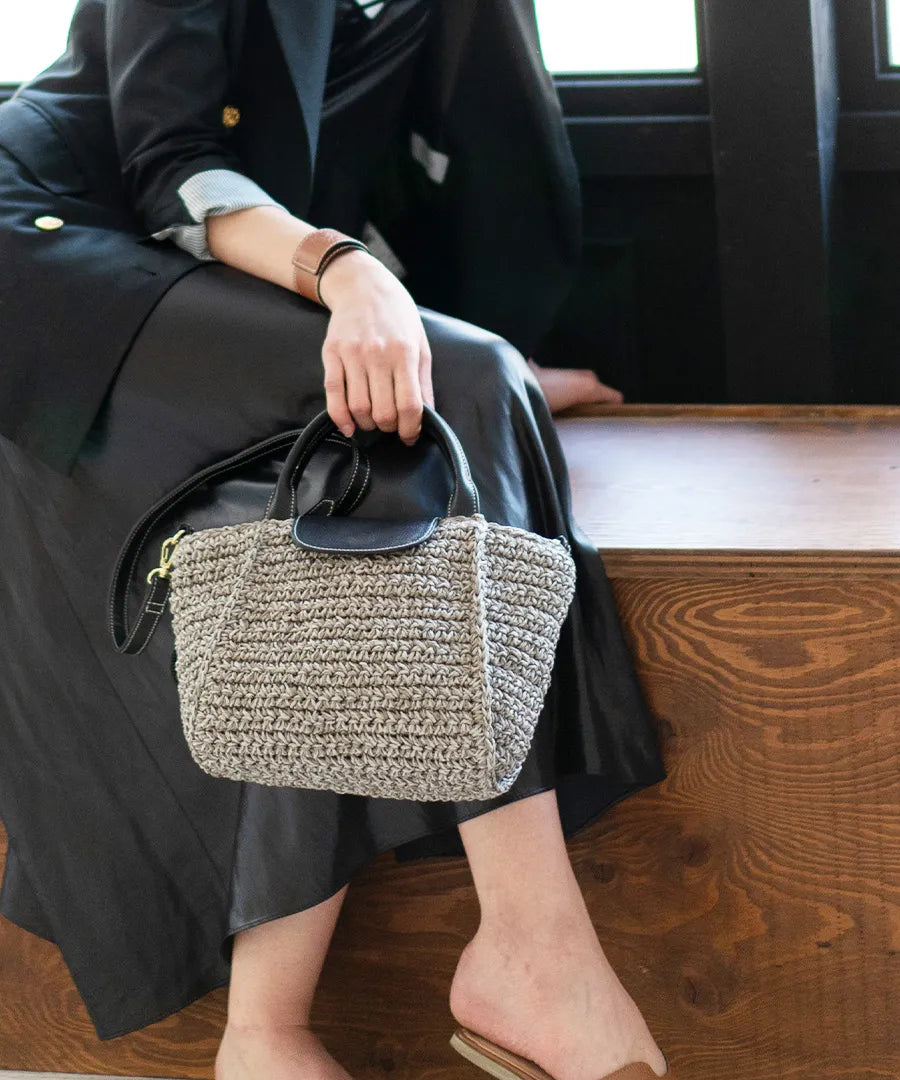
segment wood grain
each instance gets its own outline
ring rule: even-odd
[[[615,570],[615,555],[662,552],[679,560],[729,553],[807,555],[810,567],[824,569],[831,554],[852,555],[864,570],[869,556],[900,570],[900,408],[896,420],[851,421],[834,420],[779,422],[752,419],[736,424],[721,418],[624,418],[559,420],[557,427],[569,467],[575,517]]]
[[[643,550],[654,561],[610,577],[623,626],[658,725],[669,779],[618,804],[569,844],[573,864],[607,954],[682,1080],[887,1080],[900,1075],[900,769],[900,574],[848,561],[836,574],[818,531],[804,543],[798,514],[790,552],[767,547],[761,573],[709,547],[696,557],[676,548],[666,570],[666,549]],[[389,852],[372,862],[350,888],[322,978],[312,1020],[328,1046],[355,1077],[402,1080],[474,1080],[478,1074],[447,1045],[453,1022],[445,1001],[457,955],[478,924],[477,904],[466,862],[448,857],[398,866]],[[153,1077],[212,1077],[211,1066],[224,1017],[225,990],[218,990],[171,1018],[120,1039],[98,1042],[56,948],[0,918],[0,1068]],[[606,530],[631,528],[601,498],[646,448],[646,441],[620,421],[595,421],[597,471],[592,486],[574,469],[575,493]],[[862,522],[860,546],[894,534],[894,479],[885,468],[854,506]],[[756,453],[758,478],[787,461],[795,479],[806,473],[775,431],[755,427],[758,419],[729,429],[754,434],[742,453]],[[823,447],[822,482],[850,498],[853,482],[846,468],[834,469],[837,433],[817,423],[813,433],[804,422],[793,448]],[[896,443],[891,430],[858,434],[853,469],[883,467]],[[750,490],[745,499],[773,512],[772,489]],[[698,448],[690,467],[699,469],[698,491],[708,479]],[[713,528],[728,533],[712,499]],[[719,450],[707,460],[742,461]]]
[[[900,1042],[896,1009],[900,994],[900,737],[900,579],[720,581],[674,578],[615,582],[615,593],[653,710],[660,718],[670,775],[660,799],[636,799],[621,823],[619,852],[632,872],[622,877],[615,926],[621,933],[634,906],[634,836],[643,838],[652,895],[639,910],[664,966],[654,1007],[660,1044],[669,1047],[679,1078],[883,1078],[900,1076]],[[591,891],[591,911],[609,913],[609,892]],[[607,862],[608,835],[600,841]]]

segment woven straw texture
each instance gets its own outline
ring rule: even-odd
[[[487,799],[508,790],[522,769],[549,684],[559,633],[575,589],[575,565],[564,544],[514,527],[496,525],[479,514],[444,518],[427,541],[412,550],[372,555],[339,555],[303,550],[290,537],[292,521],[267,519],[188,533],[177,547],[170,592],[181,714],[186,740],[196,764],[214,776],[274,785],[415,800]]]

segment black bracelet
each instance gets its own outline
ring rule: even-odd
[[[327,307],[320,291],[321,278],[324,270],[336,256],[348,250],[359,249],[371,254],[367,246],[361,241],[354,239],[347,239],[339,242],[329,248],[323,257],[317,269],[316,276],[316,293],[320,303]]]

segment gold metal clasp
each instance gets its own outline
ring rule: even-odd
[[[160,564],[149,572],[146,579],[149,585],[153,578],[157,574],[161,579],[170,577],[175,550],[180,540],[186,533],[187,529],[182,529],[162,542],[160,557]]]

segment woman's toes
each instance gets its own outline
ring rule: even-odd
[[[543,367],[537,364],[532,358],[528,358],[528,363],[542,390],[552,413],[580,404],[611,403],[617,404],[623,401],[622,392],[603,383],[594,371],[587,369],[578,369]]]

